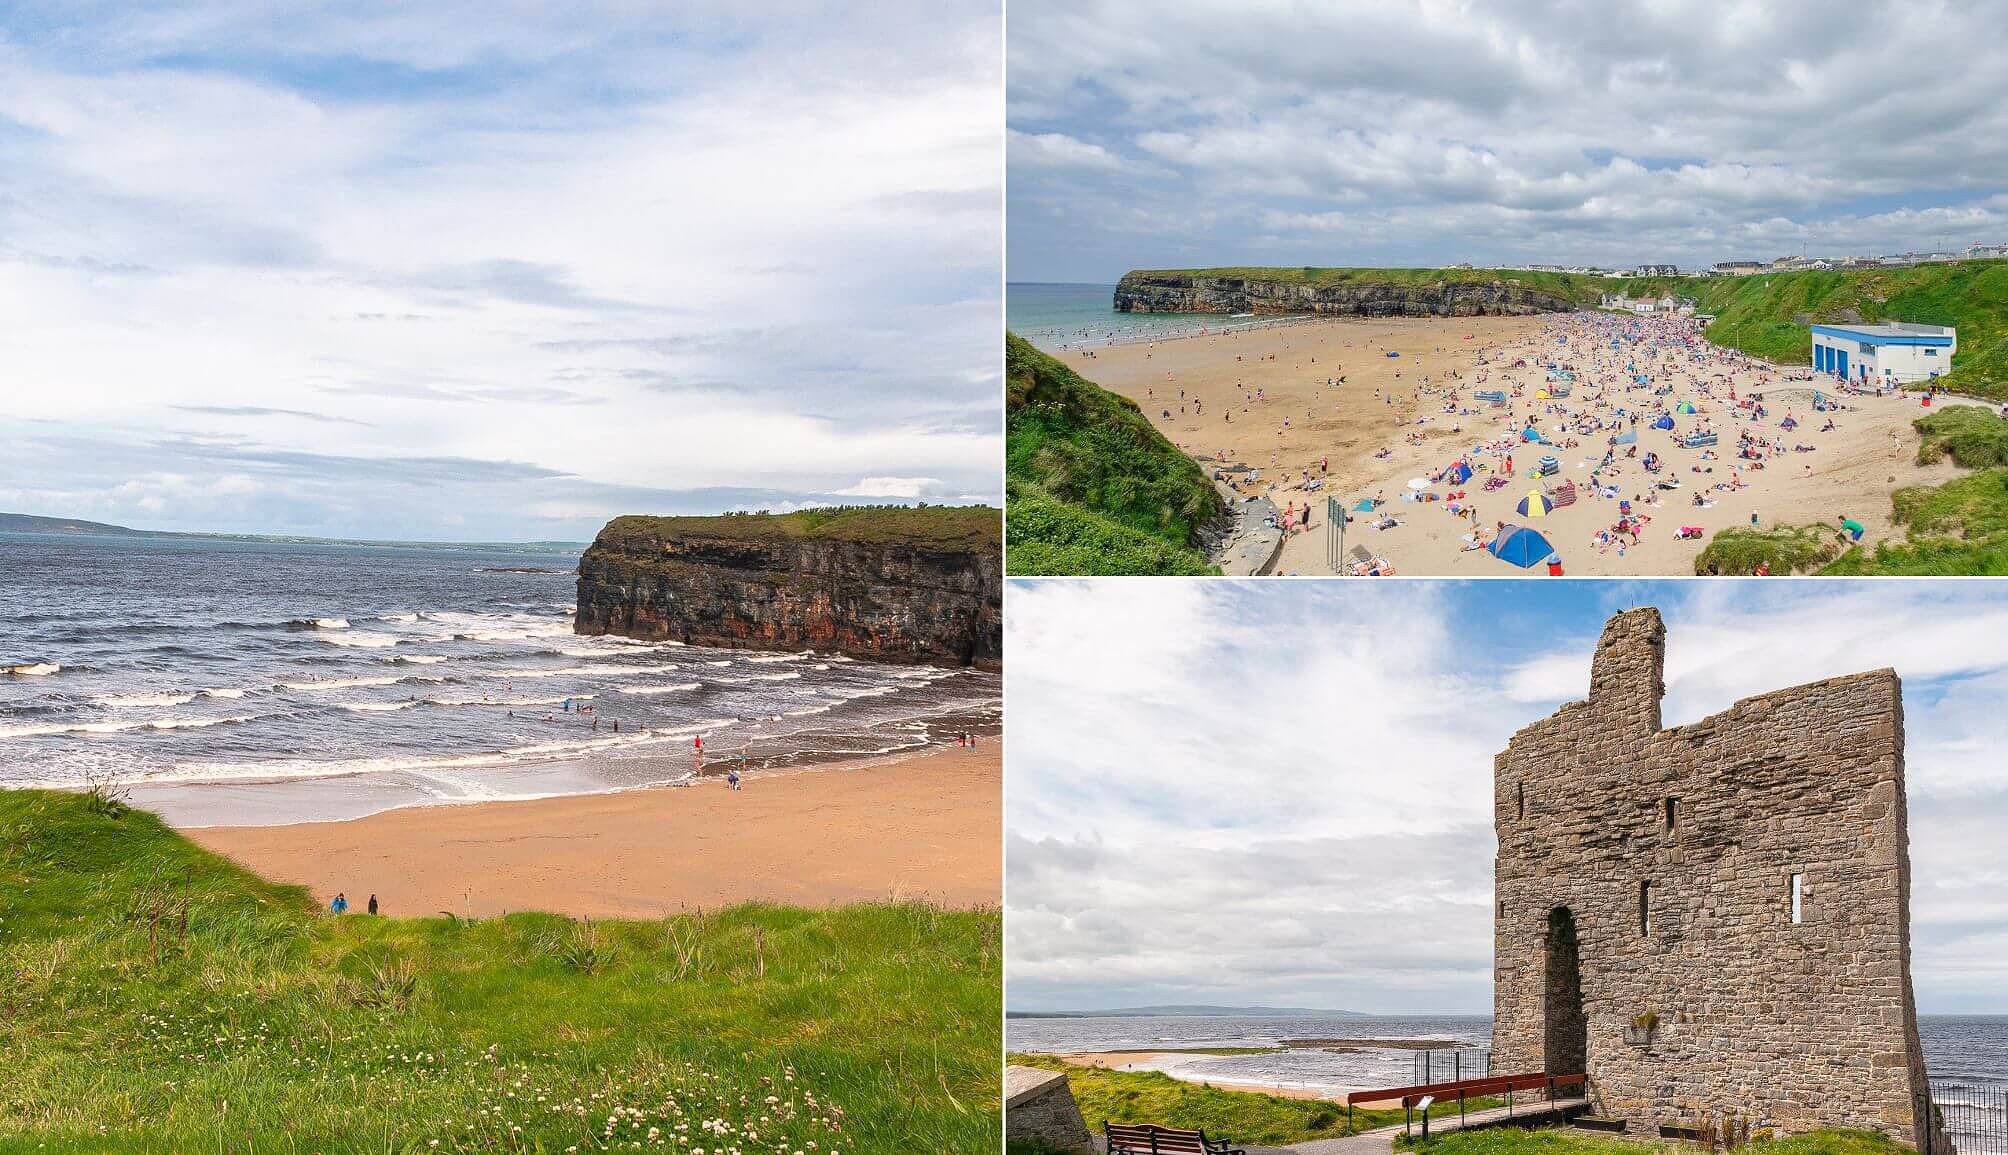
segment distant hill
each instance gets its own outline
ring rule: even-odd
[[[1083,1011],[1007,1011],[1007,1018],[1080,1018],[1152,1016],[1161,1017],[1274,1017],[1373,1018],[1371,1014],[1347,1010],[1253,1006],[1181,1005],[1160,1005]]]
[[[0,513],[0,532],[100,535],[108,536],[182,536],[138,529],[85,520],[10,513]]]
[[[1614,278],[1583,274],[1485,269],[1297,268],[1227,268],[1136,271],[1126,275],[1132,306],[1144,310],[1159,306],[1227,312],[1243,311],[1259,301],[1263,312],[1311,312],[1314,307],[1292,308],[1289,303],[1335,298],[1327,311],[1356,312],[1355,299],[1375,308],[1406,301],[1422,302],[1413,312],[1434,308],[1435,296],[1457,297],[1452,290],[1497,285],[1586,308],[1596,308],[1602,294],[1620,292],[1634,297],[1670,294],[1695,298],[1698,311],[1715,316],[1705,333],[1710,341],[1780,363],[1803,364],[1810,362],[1809,324],[1896,321],[1957,326],[1959,349],[1945,387],[1989,398],[2008,398],[2008,259],[1955,261],[1903,267],[1755,273],[1747,276]],[[1162,285],[1196,278],[1207,286],[1204,291],[1166,290]],[[1146,285],[1159,286],[1155,297],[1142,292]]]
[[[0,512],[0,533],[26,533],[187,540],[212,540],[261,543],[337,545],[381,547],[422,547],[444,549],[497,549],[518,552],[578,553],[585,548],[586,543],[557,541],[516,542],[432,542],[331,538],[300,535],[264,535],[147,530],[79,519]]]
[[[1219,495],[1198,464],[1160,434],[1131,400],[1100,388],[1014,334],[1006,334],[1006,562],[1012,575],[1201,574],[1216,572],[1196,543],[1196,531],[1224,511]]]

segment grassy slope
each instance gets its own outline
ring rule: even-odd
[[[268,884],[187,842],[143,811],[110,817],[82,796],[42,791],[0,792],[0,1070],[0,1150],[420,1151],[601,1149],[613,1114],[616,1139],[687,1127],[694,1146],[715,1147],[702,1121],[726,1119],[725,1143],[752,1152],[818,1141],[818,1154],[992,1149],[999,1127],[1000,926],[996,912],[949,912],[913,905],[872,905],[817,911],[757,905],[649,922],[577,923],[553,916],[522,915],[476,923],[324,915],[296,888]]]
[[[1560,273],[1473,269],[1412,269],[1236,268],[1142,271],[1246,277],[1320,286],[1375,281],[1411,286],[1501,280],[1560,294],[1593,307],[1603,292],[1624,292],[1633,296],[1671,294],[1696,298],[1700,310],[1717,317],[1705,333],[1711,341],[1778,362],[1804,364],[1810,360],[1810,338],[1805,323],[1893,320],[1958,326],[1960,348],[1945,384],[1952,389],[1990,397],[2008,397],[2008,260],[1977,260],[1885,269],[1783,272],[1737,277],[1607,278]]]
[[[1642,1141],[1569,1128],[1520,1129],[1497,1128],[1433,1137],[1428,1143],[1396,1141],[1401,1146],[1438,1155],[1643,1155],[1647,1152],[1674,1153],[1701,1150],[1693,1144]],[[1878,1132],[1827,1130],[1751,1144],[1742,1149],[1754,1155],[1904,1155],[1910,1151]]]
[[[594,545],[604,548],[685,536],[725,537],[753,541],[780,538],[822,539],[877,544],[916,544],[939,549],[996,550],[1001,530],[998,510],[980,506],[855,506],[804,510],[785,514],[754,513],[711,516],[624,516],[613,519],[601,531]]]
[[[1157,1072],[1110,1071],[1067,1064],[1051,1056],[1011,1054],[1010,1063],[1064,1071],[1090,1130],[1099,1135],[1105,1122],[1150,1122],[1165,1126],[1204,1129],[1210,1138],[1227,1140],[1234,1145],[1279,1145],[1340,1136],[1401,1122],[1401,1110],[1354,1110],[1350,1128],[1344,1106],[1329,1101],[1286,1098],[1255,1092],[1222,1089],[1175,1079]],[[1457,1105],[1451,1101],[1432,1108],[1432,1117],[1456,1116]],[[1492,1101],[1470,1100],[1468,1110],[1478,1110]]]
[[[1006,335],[1007,568],[1011,574],[1196,574],[1213,572],[1202,552],[1191,545],[1196,528],[1219,514],[1221,499],[1198,465],[1159,434],[1133,402],[1102,389],[1014,335]]]

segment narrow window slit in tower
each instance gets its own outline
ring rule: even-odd
[[[1524,821],[1525,813],[1525,795],[1524,784],[1517,784],[1516,789],[1516,818]]]
[[[1790,876],[1790,919],[1792,924],[1800,924],[1802,920],[1803,909],[1802,904],[1802,892],[1803,874],[1795,873]]]
[[[1667,797],[1664,801],[1664,817],[1665,829],[1669,832],[1675,832],[1677,821],[1677,805],[1678,799],[1674,797]]]
[[[1640,881],[1638,893],[1639,911],[1639,924],[1641,936],[1649,936],[1651,932],[1650,901],[1651,881]]]

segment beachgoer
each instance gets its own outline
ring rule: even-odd
[[[338,893],[330,903],[330,909],[332,913],[339,916],[345,913],[348,907],[348,902],[344,893]]]
[[[728,785],[731,790],[736,791],[740,790],[740,778],[737,768],[728,769],[727,779]]]
[[[1840,515],[1839,520],[1842,527],[1849,535],[1852,541],[1859,542],[1865,534],[1865,527],[1859,522],[1844,515]]]
[[[378,900],[376,894],[370,894],[367,904],[367,913],[373,916],[378,914]]]

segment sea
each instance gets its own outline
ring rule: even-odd
[[[350,818],[398,807],[597,793],[677,782],[695,770],[699,736],[710,761],[741,759],[752,769],[787,768],[916,749],[963,731],[992,736],[1001,729],[1001,679],[987,672],[859,661],[832,653],[717,649],[573,634],[576,546],[363,545],[259,540],[0,533],[0,787],[112,787],[177,824],[259,825]]]
[[[1007,283],[1007,328],[1047,352],[1118,345],[1248,328],[1300,323],[1302,317],[1223,317],[1219,314],[1119,313],[1113,309],[1114,284],[1044,283]]]
[[[1007,1019],[1007,1050],[1038,1053],[1139,1050],[1168,1048],[1276,1046],[1286,1039],[1447,1040],[1455,1047],[1431,1053],[1431,1077],[1445,1081],[1453,1050],[1460,1051],[1466,1072],[1483,1062],[1493,1024],[1490,1016],[1257,1017],[1099,1016]],[[1329,1091],[1410,1085],[1422,1081],[1415,1047],[1365,1047],[1350,1049],[1339,1044],[1246,1055],[1180,1055],[1165,1063],[1178,1078]],[[2008,1090],[2008,1016],[1942,1016],[1920,1015],[1919,1028],[1929,1078],[1941,1098],[1974,1088]]]

